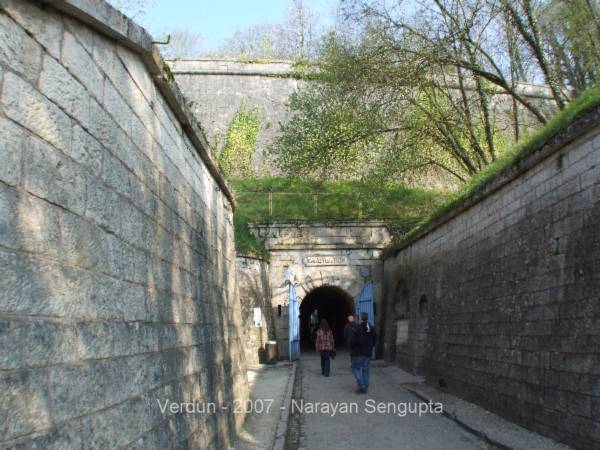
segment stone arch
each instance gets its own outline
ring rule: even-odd
[[[315,309],[319,312],[319,319],[326,318],[333,331],[336,347],[343,347],[345,344],[343,337],[343,329],[347,321],[347,316],[354,313],[355,308],[354,304],[354,300],[350,294],[340,287],[332,285],[324,285],[311,289],[304,297],[300,305],[300,336],[302,349],[314,349],[310,331],[310,316]]]

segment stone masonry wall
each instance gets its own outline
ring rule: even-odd
[[[177,95],[176,86],[161,90],[157,67],[146,62],[153,55],[150,36],[102,1],[54,1],[52,7],[31,1],[0,0],[0,448],[227,448],[233,432],[243,419],[219,408],[248,397],[241,334],[241,313],[236,291],[232,208],[224,185],[194,142],[200,138],[181,119],[185,111],[169,106],[165,92]],[[158,408],[165,400],[215,402],[215,414],[175,414]]]
[[[242,317],[244,325],[243,340],[247,364],[256,364],[265,362],[264,354],[266,341],[275,339],[272,311],[271,308],[271,295],[269,283],[269,262],[260,259],[242,256],[236,257],[239,297],[242,307]],[[261,326],[257,327],[254,320],[254,308],[261,308]]]
[[[235,113],[243,103],[248,108],[258,108],[261,128],[257,148],[262,149],[271,142],[278,131],[278,123],[287,117],[287,104],[289,96],[306,82],[286,76],[292,70],[291,63],[242,63],[231,61],[182,60],[170,62],[171,70],[188,98],[194,101],[192,109],[203,125],[210,139],[214,139],[219,135],[224,136]]]
[[[254,167],[259,173],[266,174],[272,173],[273,169],[263,153],[272,142],[279,131],[279,123],[284,122],[288,114],[287,107],[289,96],[306,82],[287,76],[291,69],[291,63],[242,63],[231,61],[174,61],[170,63],[174,75],[186,96],[193,101],[191,108],[202,124],[211,142],[219,142],[219,149],[223,145],[231,121],[242,104],[248,109],[257,108],[260,126],[257,141],[257,151],[254,160]]]
[[[600,110],[595,110],[571,124],[568,129],[530,157],[504,173],[483,193],[443,218],[384,262],[385,297],[387,314],[385,354],[406,369],[424,372],[429,383],[480,404],[529,428],[581,449],[600,448]]]

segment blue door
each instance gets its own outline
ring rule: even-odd
[[[368,320],[371,324],[375,324],[373,300],[374,298],[374,293],[372,281],[370,279],[370,272],[368,267],[364,267],[360,270],[364,280],[364,284],[359,295],[355,300],[356,310],[356,317],[358,321],[361,313],[365,311],[368,315]]]
[[[362,312],[366,312],[368,315],[368,319],[369,323],[374,324],[373,292],[373,286],[371,281],[367,281],[364,285],[362,289],[360,294],[356,300],[356,317],[358,321]]]
[[[290,281],[289,286],[289,358],[290,360],[294,360],[298,358],[300,354],[300,341],[299,318],[299,305],[294,284]]]

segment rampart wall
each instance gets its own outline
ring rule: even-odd
[[[70,0],[46,2],[1,0],[0,21],[0,446],[10,448],[230,448],[233,433],[243,418],[220,408],[248,395],[242,343],[241,307],[237,297],[231,194],[207,152],[206,141],[177,88],[163,73],[164,64],[149,34],[104,2]],[[158,404],[190,402],[215,403],[214,414],[179,414]]]
[[[600,447],[600,110],[596,109],[575,121],[565,130],[523,161],[505,171],[484,189],[457,206],[404,245],[384,262],[384,284],[386,311],[385,355],[409,371],[425,373],[428,383],[482,405],[524,426],[579,448]]]

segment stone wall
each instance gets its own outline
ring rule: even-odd
[[[291,66],[290,62],[270,63],[243,63],[232,61],[218,61],[184,60],[170,62],[173,74],[186,96],[193,102],[191,108],[202,124],[211,142],[219,142],[219,148],[223,145],[228,128],[235,114],[242,104],[247,108],[254,108],[258,110],[260,125],[254,162],[255,169],[261,173],[271,173],[273,169],[263,153],[274,139],[279,130],[279,123],[284,122],[288,114],[287,105],[289,96],[306,82],[289,76]]]
[[[162,62],[147,33],[102,1],[54,1],[50,3],[15,0],[0,0],[0,446],[15,448],[200,448],[229,447],[233,431],[243,419],[219,408],[247,397],[240,306],[237,300],[231,195],[206,151],[203,138],[181,99],[179,90],[162,77]],[[175,414],[158,408],[165,400],[215,402],[215,414]]]
[[[455,208],[401,248],[398,253],[384,261],[386,317],[385,355],[408,370],[425,373],[427,382],[478,403],[524,426],[579,448],[598,448],[600,442],[600,110],[596,109],[571,124],[567,129],[525,160],[504,172],[482,191]]]
[[[267,341],[275,339],[271,306],[271,297],[269,281],[269,263],[265,260],[239,255],[236,259],[237,265],[237,270],[239,297],[242,307],[242,316],[244,325],[243,340],[247,363],[252,364],[265,363],[265,358],[264,352]],[[261,326],[257,327],[254,318],[255,308],[259,308],[261,315]]]

